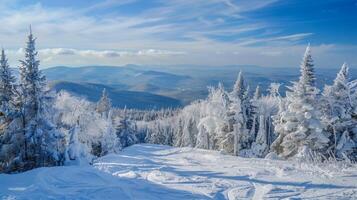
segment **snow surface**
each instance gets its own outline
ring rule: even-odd
[[[140,144],[129,147],[118,154],[107,155],[97,160],[93,166],[67,166],[35,169],[24,173],[10,175],[0,174],[0,199],[126,199],[158,199],[162,200],[177,199],[273,199],[357,199],[357,167],[341,168],[328,166],[322,167],[290,161],[240,158],[222,154],[216,151],[187,148],[177,148],[159,145]]]

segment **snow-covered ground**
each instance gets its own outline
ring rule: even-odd
[[[185,200],[190,199],[332,199],[357,199],[357,167],[343,168],[330,166],[320,167],[296,162],[259,159],[247,159],[224,155],[218,152],[188,148],[176,148],[158,145],[141,144],[132,146],[123,150],[120,154],[113,154],[98,159],[93,166],[70,166],[35,169],[24,173],[10,175],[0,174],[0,198],[5,199],[123,199],[158,199],[162,200],[175,199]]]

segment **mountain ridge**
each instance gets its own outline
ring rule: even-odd
[[[51,81],[49,84],[50,88],[55,91],[58,92],[63,90],[68,92],[77,96],[83,97],[88,100],[92,102],[97,102],[101,96],[103,89],[106,89],[114,107],[120,108],[145,109],[143,110],[151,109],[172,108],[176,108],[182,105],[180,101],[176,99],[169,97],[154,94],[146,92],[131,91],[125,90],[119,90],[110,86],[101,84],[93,83],[61,81]]]

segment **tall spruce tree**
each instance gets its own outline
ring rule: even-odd
[[[301,74],[298,82],[294,82],[292,87],[288,87],[288,91],[286,93],[285,109],[278,114],[275,120],[275,130],[279,137],[272,143],[272,149],[279,155],[286,158],[294,156],[298,154],[303,156],[312,151],[317,152],[321,152],[328,144],[329,140],[327,134],[323,131],[324,128],[320,121],[320,114],[317,108],[317,100],[318,90],[315,86],[315,80],[313,60],[312,59],[310,49],[310,45],[306,49],[300,68],[300,72]]]
[[[240,71],[237,79],[235,83],[232,91],[230,95],[230,99],[231,104],[230,108],[231,112],[231,116],[233,116],[233,120],[230,120],[233,122],[234,142],[234,155],[238,155],[240,150],[250,148],[250,137],[248,128],[249,124],[249,120],[251,119],[250,112],[251,106],[248,94],[248,88],[244,80],[243,73]]]
[[[20,86],[19,91],[20,97],[18,98],[20,102],[18,105],[20,106],[19,113],[21,114],[22,128],[25,139],[24,150],[23,148],[22,159],[25,165],[24,169],[30,169],[35,167],[57,165],[62,163],[64,153],[60,143],[62,142],[63,136],[59,133],[51,122],[46,117],[48,96],[45,93],[45,84],[46,86],[45,78],[39,69],[40,62],[37,58],[38,54],[35,47],[35,40],[30,26],[30,34],[28,35],[28,39],[25,50],[25,59],[20,61]]]
[[[12,104],[14,99],[15,92],[14,94],[15,86],[15,78],[12,74],[11,70],[8,64],[8,60],[6,57],[4,49],[3,48],[1,52],[0,65],[0,109],[2,114],[6,117],[9,115],[13,108]]]

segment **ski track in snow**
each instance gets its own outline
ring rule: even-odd
[[[357,199],[357,167],[345,170],[326,170],[297,164],[293,162],[261,159],[248,159],[235,157],[227,155],[223,155],[218,152],[188,148],[176,148],[159,145],[141,144],[126,148],[119,154],[111,154],[98,159],[93,166],[70,166],[35,169],[24,173],[10,175],[0,174],[0,199],[145,199],[215,199],[220,200],[226,199],[230,200],[251,199],[257,200],[262,199]]]

